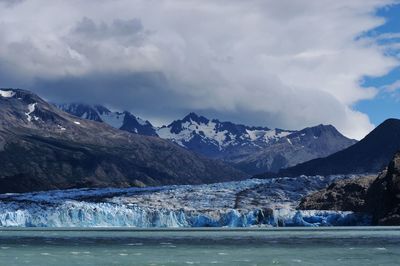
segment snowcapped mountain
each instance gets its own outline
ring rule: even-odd
[[[106,124],[79,118],[62,111],[29,91],[14,89],[0,89],[0,193],[38,191],[43,190],[88,187],[110,187],[153,186],[176,184],[199,184],[242,179],[248,176],[244,173],[222,162],[203,157],[168,141],[159,138],[130,133],[116,129]]]
[[[155,129],[152,124],[148,121],[143,120],[126,111],[122,112],[115,112],[111,111],[107,108],[101,105],[92,105],[77,103],[70,104],[62,104],[56,105],[59,109],[78,117],[99,122],[104,122],[110,125],[115,128],[142,135],[151,136],[157,136]]]
[[[164,139],[169,139],[183,146],[209,156],[214,156],[219,157],[220,153],[230,148],[238,146],[242,147],[246,146],[255,147],[260,147],[268,143],[275,141],[292,133],[291,131],[276,129],[270,129],[266,127],[252,127],[236,124],[229,122],[222,122],[216,119],[210,120],[194,113],[190,113],[181,120],[176,120],[169,125],[162,127],[157,130],[158,135]]]
[[[157,131],[158,135],[162,138],[171,140],[179,145],[190,149],[205,155],[213,157],[225,157],[223,154],[235,147],[239,147],[244,150],[247,147],[260,148],[265,146],[266,144],[274,142],[294,132],[277,129],[270,129],[266,127],[253,127],[227,122],[222,122],[216,119],[210,120],[194,113],[190,113],[181,120],[176,120],[169,125],[161,127]]]
[[[237,124],[230,122],[222,122],[216,119],[209,119],[191,112],[182,119],[176,120],[169,125],[156,128],[149,122],[141,119],[128,112],[111,112],[106,108],[98,105],[92,106],[81,104],[59,105],[62,110],[79,117],[97,121],[102,121],[111,125],[116,128],[143,135],[158,136],[163,139],[167,139],[183,147],[202,155],[215,159],[220,159],[233,165],[237,168],[250,174],[257,174],[265,172],[277,172],[281,169],[299,164],[306,161],[327,156],[350,146],[356,142],[347,138],[341,134],[331,125],[321,125],[304,129],[299,131],[278,129],[271,129],[267,127],[256,127]]]
[[[210,120],[202,116],[199,116],[194,113],[191,113],[180,120],[176,120],[169,125],[157,129],[157,133],[161,138],[168,139],[180,145],[196,152],[212,158],[217,158],[231,163],[241,170],[253,174],[260,173],[264,171],[275,172],[287,167],[316,158],[325,157],[333,153],[346,148],[357,142],[347,138],[341,134],[332,125],[321,125],[304,129],[299,131],[276,129],[272,129],[265,127],[253,127],[227,122],[222,122],[216,119]]]

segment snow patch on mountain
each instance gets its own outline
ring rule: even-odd
[[[191,120],[182,124],[182,130],[176,134],[172,132],[171,128],[167,127],[158,128],[157,133],[161,138],[171,140],[184,147],[186,143],[193,139],[196,136],[200,136],[204,142],[210,142],[215,145],[221,150],[222,148],[235,143],[235,136],[227,130],[218,131],[217,128],[218,124],[210,120],[207,124],[203,123],[199,123],[195,121]]]
[[[259,141],[261,140],[262,142],[269,143],[270,141],[278,139],[283,138],[294,132],[292,131],[284,131],[275,129],[267,130],[252,130],[246,129],[247,136],[248,136],[251,141]]]
[[[15,96],[15,92],[11,90],[0,90],[0,96],[6,98],[10,98]]]
[[[149,121],[141,119],[140,117],[136,117],[137,121],[140,125],[144,126],[149,124]]]
[[[94,121],[103,122],[115,128],[127,131],[132,133],[152,136],[156,136],[155,129],[150,122],[135,116],[129,112],[126,111],[122,112],[116,111],[112,111],[104,106],[98,105],[92,105],[76,103],[70,104],[56,104],[57,107],[62,110],[75,116],[85,119],[94,120]]]
[[[100,114],[100,117],[102,121],[115,128],[119,129],[122,127],[124,120],[125,115],[124,113],[116,112],[111,112],[111,111],[109,112]]]
[[[250,145],[251,146],[258,146],[262,143],[267,144],[289,135],[293,132],[274,129],[249,127],[242,125],[238,125],[228,122],[221,122],[216,119],[210,120],[192,113],[183,119],[175,121],[169,125],[162,127],[157,130],[157,133],[161,138],[168,139],[184,147],[188,147],[191,141],[201,142],[205,144],[213,146],[220,151],[221,151],[229,147]]]
[[[67,129],[61,125],[57,125],[58,129],[62,131],[65,131]]]
[[[28,105],[28,112],[25,113],[27,117],[27,119],[30,123],[32,120],[32,118],[37,121],[38,119],[39,121],[39,117],[35,116],[32,117],[31,115],[34,111],[35,112],[36,107],[37,103],[33,103]]]

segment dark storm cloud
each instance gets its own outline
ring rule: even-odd
[[[198,99],[192,95],[181,93],[180,85],[171,81],[161,72],[119,72],[117,73],[92,73],[81,77],[70,76],[55,80],[37,80],[31,89],[41,95],[46,95],[51,101],[59,103],[71,102],[101,104],[121,110],[127,110],[146,119],[160,121],[165,124],[182,117],[190,112],[195,111],[210,118],[215,118],[249,125],[260,126],[279,127],[287,129],[300,129],[305,126],[313,126],[313,123],[304,124],[300,117],[304,115],[304,108],[308,108],[312,112],[317,109],[321,112],[332,114],[331,120],[338,115],[346,115],[337,113],[340,108],[340,103],[328,94],[316,90],[311,97],[305,98],[301,97],[301,91],[289,95],[284,99],[276,99],[277,104],[281,106],[283,110],[290,109],[294,110],[290,117],[287,112],[276,109],[276,112],[270,112],[249,110],[249,106],[243,105],[236,106],[235,110],[220,110],[216,108],[210,108],[194,107]]]
[[[79,35],[82,37],[92,39],[99,39],[116,38],[135,37],[139,34],[144,32],[144,28],[141,21],[137,18],[126,20],[118,19],[114,20],[110,23],[101,22],[97,23],[89,18],[85,17],[81,20],[80,20],[72,31],[73,34]]]
[[[126,73],[93,73],[82,77],[70,76],[55,80],[36,80],[31,90],[45,96],[53,102],[63,103],[68,102],[76,102],[96,104],[101,104],[119,109],[132,111],[138,114],[145,114],[149,117],[158,117],[163,120],[167,120],[172,116],[177,116],[189,109],[189,106],[182,107],[176,106],[180,99],[180,95],[171,90],[168,82],[163,74],[158,72]]]

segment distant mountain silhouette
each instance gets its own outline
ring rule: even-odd
[[[325,158],[315,159],[280,171],[278,176],[318,175],[342,174],[361,173],[373,173],[381,171],[390,161],[394,155],[400,148],[400,120],[396,119],[388,119],[381,124],[363,139],[349,148],[343,150],[333,154]]]

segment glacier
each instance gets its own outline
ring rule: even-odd
[[[58,190],[42,192],[0,195],[0,227],[123,227],[156,228],[203,227],[272,227],[295,226],[337,226],[370,225],[370,216],[364,214],[349,212],[314,210],[305,211],[295,210],[301,198],[308,193],[323,188],[338,178],[353,178],[353,176],[318,176],[312,177],[302,176],[295,178],[253,179],[237,182],[231,182],[203,185],[191,185],[139,188],[110,188]]]

